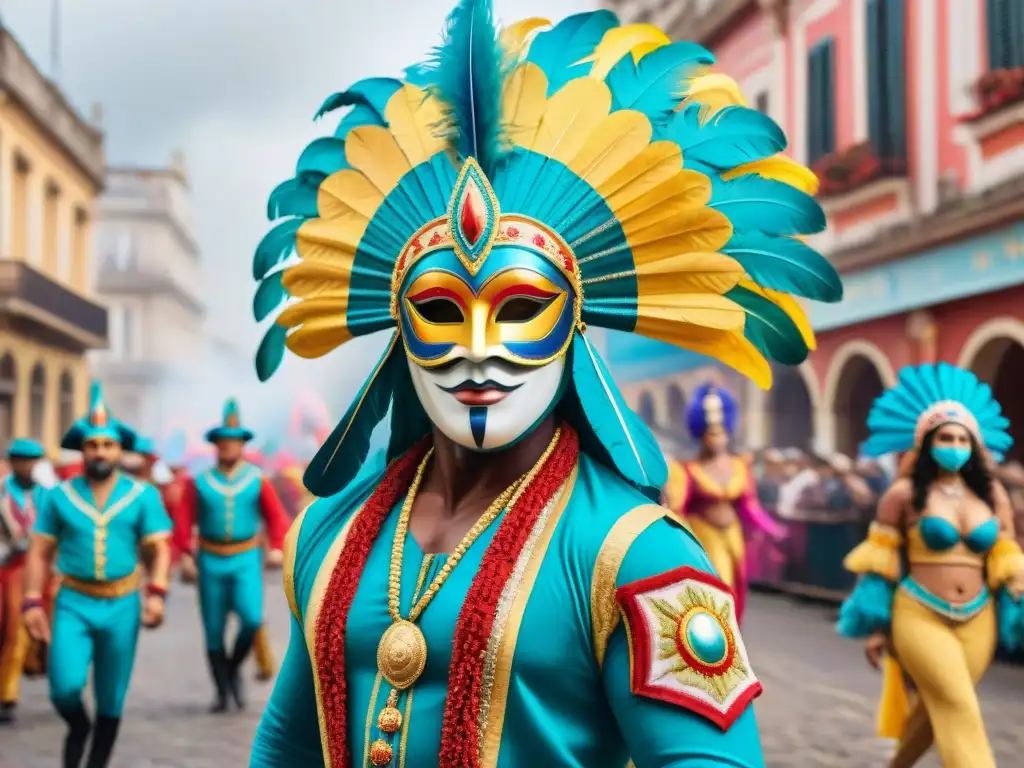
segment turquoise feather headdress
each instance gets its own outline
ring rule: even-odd
[[[88,413],[74,422],[62,438],[61,449],[80,451],[84,443],[102,437],[108,437],[119,442],[125,451],[133,451],[137,436],[135,431],[114,417],[104,398],[101,384],[97,381],[93,381],[90,386],[89,405]]]
[[[942,424],[955,423],[964,425],[998,462],[1014,442],[1008,433],[1009,421],[1002,415],[1000,405],[993,397],[989,386],[979,381],[973,373],[945,363],[906,367],[900,371],[897,385],[883,393],[874,403],[869,414],[868,423],[871,434],[861,450],[869,456],[880,456],[890,453],[908,451],[916,447],[927,433]]]
[[[242,424],[240,408],[236,399],[230,397],[224,404],[221,424],[209,429],[204,436],[207,442],[215,443],[223,439],[234,439],[248,442],[254,438],[254,433]]]
[[[799,238],[825,228],[825,216],[812,198],[818,182],[807,169],[782,156],[786,137],[768,117],[747,107],[733,80],[709,71],[713,56],[693,43],[674,42],[650,24],[622,26],[609,11],[578,14],[531,37],[546,21],[531,19],[498,31],[489,0],[462,0],[448,19],[443,43],[426,62],[407,69],[404,79],[370,78],[326,99],[316,117],[348,107],[332,136],[316,139],[301,153],[294,176],[271,193],[268,216],[279,221],[257,247],[252,274],[259,283],[253,306],[257,322],[277,313],[257,352],[256,371],[264,381],[278,369],[286,347],[302,357],[317,358],[356,336],[393,329],[386,351],[353,405],[310,466],[304,482],[317,495],[333,494],[352,478],[367,454],[370,434],[395,401],[389,456],[397,455],[431,427],[415,398],[401,342],[395,296],[411,264],[432,249],[453,249],[471,273],[486,257],[495,238],[520,236],[524,221],[532,234],[521,241],[566,274],[580,301],[569,355],[572,381],[561,406],[589,449],[637,485],[655,489],[666,479],[665,463],[650,432],[628,408],[584,330],[589,325],[634,332],[716,357],[767,387],[771,380],[770,360],[798,365],[814,346],[813,332],[796,297],[832,302],[841,299],[841,280],[828,262]],[[463,218],[469,197],[484,203],[467,241]]]

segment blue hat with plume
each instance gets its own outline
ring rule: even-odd
[[[686,420],[689,431],[695,439],[701,439],[711,426],[723,426],[729,435],[734,435],[738,419],[738,402],[727,390],[710,383],[704,383],[693,392],[687,409]]]
[[[42,446],[38,441],[27,438],[17,438],[13,440],[8,449],[8,458],[13,459],[39,459],[45,456],[45,452]]]
[[[63,449],[80,451],[85,443],[103,437],[110,438],[120,443],[125,450],[133,451],[137,437],[134,430],[116,419],[104,399],[101,384],[97,381],[93,381],[90,388],[89,413],[74,422],[64,435],[61,444]]]
[[[224,406],[221,424],[206,431],[205,438],[208,442],[215,443],[223,439],[234,439],[248,442],[254,438],[254,433],[242,425],[239,405],[233,397],[226,401]]]
[[[353,338],[383,331],[391,335],[385,352],[344,417],[309,465],[304,484],[318,496],[331,496],[351,481],[368,456],[372,433],[391,410],[388,459],[400,455],[432,429],[412,385],[405,346],[411,341],[401,318],[403,281],[428,259],[446,260],[475,276],[490,258],[539,262],[572,285],[566,332],[566,386],[558,414],[579,432],[582,449],[655,498],[668,475],[665,460],[651,432],[628,406],[585,330],[591,326],[636,333],[717,358],[767,388],[771,381],[771,361],[797,366],[815,346],[812,328],[797,298],[840,301],[843,286],[833,266],[799,237],[825,229],[826,218],[813,198],[818,181],[809,170],[785,156],[785,134],[770,118],[749,106],[733,80],[710,69],[715,57],[698,44],[673,40],[651,24],[624,25],[607,9],[573,15],[555,25],[532,18],[499,29],[490,0],[461,0],[448,18],[442,42],[425,63],[415,64],[399,78],[368,78],[328,97],[315,117],[346,109],[333,131],[311,142],[298,158],[295,173],[271,192],[267,216],[276,222],[257,247],[253,262],[255,320],[270,321],[256,355],[257,374],[266,381],[280,365],[287,349],[304,359],[323,356]]]
[[[868,456],[876,457],[891,453],[901,453],[917,448],[928,433],[944,424],[954,423],[966,427],[980,445],[987,449],[998,462],[1014,442],[1008,432],[1009,420],[1002,414],[1000,404],[994,399],[990,386],[978,380],[975,374],[944,362],[904,368],[899,372],[897,384],[876,399],[869,413],[867,424],[871,433],[861,450]]]

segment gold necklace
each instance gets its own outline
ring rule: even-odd
[[[377,658],[379,672],[392,687],[385,706],[378,715],[377,726],[383,733],[394,734],[402,727],[402,716],[398,706],[399,692],[411,688],[425,668],[427,649],[425,637],[416,622],[469,548],[508,506],[513,505],[552,453],[559,440],[561,429],[557,427],[551,441],[532,469],[504,490],[470,529],[448,557],[440,570],[412,607],[407,618],[402,617],[400,611],[400,591],[404,546],[415,498],[433,452],[432,448],[420,463],[401,510],[392,545],[388,585],[388,609],[393,622],[383,635],[378,645]],[[394,750],[386,740],[379,739],[370,745],[370,762],[376,766],[384,766],[391,762]]]

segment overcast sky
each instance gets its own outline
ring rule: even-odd
[[[212,317],[250,347],[257,336],[249,309],[253,288],[250,272],[251,253],[268,226],[265,217],[267,193],[280,181],[291,176],[300,151],[309,140],[332,130],[336,117],[318,126],[310,120],[325,96],[369,75],[399,75],[405,66],[420,59],[437,41],[443,21],[456,0],[61,0],[59,83],[85,115],[93,102],[102,102],[109,164],[164,165],[175,148],[184,150],[193,186],[196,221],[206,269],[207,297]],[[2,19],[45,72],[51,72],[51,25],[53,0],[0,0]],[[510,21],[537,15],[555,19],[597,6],[596,0],[496,0],[499,18]],[[360,358],[352,381],[338,382],[338,387],[353,392],[370,366],[365,343],[334,355]]]

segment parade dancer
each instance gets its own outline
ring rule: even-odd
[[[227,711],[229,695],[240,710],[246,704],[239,670],[256,642],[263,618],[263,540],[260,529],[263,523],[269,544],[266,560],[271,567],[281,567],[282,544],[288,523],[281,501],[269,480],[260,469],[244,460],[244,447],[255,435],[242,424],[237,403],[230,399],[225,405],[222,423],[206,432],[206,439],[216,447],[217,465],[201,474],[185,487],[175,531],[176,545],[183,551],[182,568],[191,579],[198,570],[199,599],[208,659],[216,693],[211,712],[219,713]],[[230,654],[225,650],[226,617],[233,612],[241,625]],[[196,527],[198,531],[198,553],[193,552],[192,541]]]
[[[63,756],[64,768],[79,767],[91,729],[92,741],[87,766],[93,768],[107,766],[112,753],[133,668],[140,623],[153,629],[162,623],[170,562],[168,541],[172,526],[155,488],[118,471],[123,452],[133,450],[135,432],[115,419],[105,404],[98,384],[93,384],[89,414],[75,422],[63,437],[62,448],[81,451],[84,461],[84,476],[65,481],[47,493],[40,508],[26,566],[23,619],[34,639],[50,643],[49,678],[51,701],[68,726]],[[55,602],[52,631],[43,607],[42,593],[55,558],[63,580]],[[96,721],[93,729],[81,698],[92,664]],[[138,595],[140,550],[145,548],[148,569],[145,601]]]
[[[714,575],[698,543],[657,500],[668,471],[653,435],[625,403],[586,329],[630,330],[716,356],[768,385],[768,354],[805,357],[804,319],[790,296],[763,287],[833,286],[838,298],[839,278],[825,260],[791,236],[824,227],[822,211],[808,194],[763,174],[806,180],[807,171],[778,156],[784,136],[769,118],[749,108],[723,105],[736,86],[718,74],[714,94],[702,76],[712,57],[693,43],[674,43],[650,24],[621,28],[610,11],[580,14],[522,43],[535,22],[515,25],[499,41],[487,0],[463,0],[448,19],[445,40],[429,63],[408,69],[405,81],[372,78],[328,99],[321,112],[355,104],[331,137],[318,139],[301,155],[297,176],[274,190],[269,209],[286,218],[264,239],[255,256],[258,319],[279,311],[257,354],[257,373],[267,379],[289,348],[304,358],[324,355],[350,338],[389,329],[384,353],[350,409],[307,468],[305,484],[319,498],[292,526],[286,546],[285,586],[293,616],[292,638],[254,744],[251,766],[609,766],[764,766],[751,700],[761,691],[739,633],[730,588]],[[366,467],[374,429],[391,412],[387,467]],[[797,270],[820,280],[789,280]]]
[[[0,622],[3,626],[3,634],[0,638],[0,723],[9,723],[14,720],[21,680],[31,643],[30,637],[22,622],[20,609],[23,591],[23,571],[31,533],[44,490],[33,480],[33,471],[44,454],[42,446],[34,440],[21,438],[13,441],[7,453],[11,472],[0,484]]]
[[[845,637],[866,638],[867,659],[877,668],[884,663],[883,697],[879,713],[879,736],[900,739],[891,767],[910,768],[934,745],[945,768],[994,768],[996,764],[985,730],[975,686],[992,661],[999,640],[1010,650],[1024,648],[1024,627],[1020,597],[1024,584],[1024,555],[1014,537],[1013,514],[1006,491],[991,475],[991,467],[1013,443],[999,405],[972,373],[941,363],[901,370],[898,384],[876,400],[867,419],[871,434],[863,449],[869,457],[909,451],[908,470],[883,496],[867,539],[847,556],[844,566],[861,577],[855,590],[842,606],[838,628]],[[905,678],[912,682],[914,696],[908,696]]]
[[[722,387],[704,384],[694,392],[686,414],[688,429],[700,446],[699,458],[685,463],[666,488],[666,496],[689,525],[706,552],[717,574],[735,592],[737,616],[742,620],[747,590],[744,526],[761,531],[777,540],[784,535],[784,530],[762,507],[758,499],[755,479],[747,462],[730,451],[730,441],[736,429],[739,411],[735,398]]]

